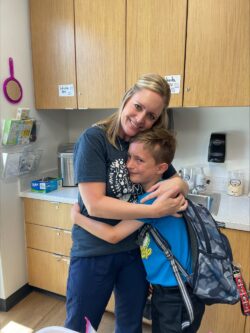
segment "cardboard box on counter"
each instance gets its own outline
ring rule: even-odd
[[[40,179],[31,181],[31,189],[33,192],[44,193],[48,193],[52,191],[57,190],[62,187],[62,178],[58,178],[47,177]]]

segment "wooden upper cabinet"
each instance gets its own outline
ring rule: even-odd
[[[101,0],[75,0],[75,28],[76,50],[77,77],[78,95],[78,108],[118,108],[121,98],[125,91],[125,12],[126,0],[111,0],[107,1]]]
[[[246,106],[250,104],[250,57],[249,53],[250,45],[250,23],[249,25],[250,15],[249,0],[208,0],[204,1],[196,0],[189,0],[187,34],[185,79],[185,89],[183,106]]]
[[[74,31],[74,5],[73,0],[30,0],[30,9],[31,31],[32,47],[33,69],[36,109],[54,109],[77,108],[76,87],[75,58]],[[73,85],[74,89],[74,96],[59,96],[59,85]]]
[[[133,85],[141,74],[148,73],[157,73],[163,76],[180,75],[180,92],[177,94],[172,94],[170,106],[174,107],[182,105],[185,46],[186,30],[186,20],[187,0],[127,0],[127,32],[126,55],[126,87],[128,88]]]
[[[143,73],[157,73],[165,77],[176,75],[176,79],[180,78],[179,91],[172,94],[170,107],[211,106],[246,106],[250,104],[250,50],[249,0],[136,0],[30,0],[31,32],[36,109],[95,108],[117,108],[126,89],[130,88]],[[59,97],[59,85],[66,87],[60,91]],[[74,86],[74,96],[69,88]]]

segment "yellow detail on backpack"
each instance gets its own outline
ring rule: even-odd
[[[144,245],[140,246],[141,255],[142,259],[148,259],[148,258],[152,253],[152,248],[149,248],[150,241],[150,237],[148,233],[147,233],[144,239],[143,244]]]

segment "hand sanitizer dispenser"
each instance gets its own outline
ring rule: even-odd
[[[208,151],[208,162],[223,163],[224,163],[225,159],[226,149],[226,135],[223,133],[212,133],[210,139]]]

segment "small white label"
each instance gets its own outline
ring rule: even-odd
[[[59,95],[61,97],[75,96],[74,95],[74,85],[72,84],[68,84],[64,85],[58,85]]]
[[[170,86],[171,92],[173,94],[178,94],[180,93],[180,89],[181,75],[167,75],[169,76],[165,76],[165,80],[167,81]]]

